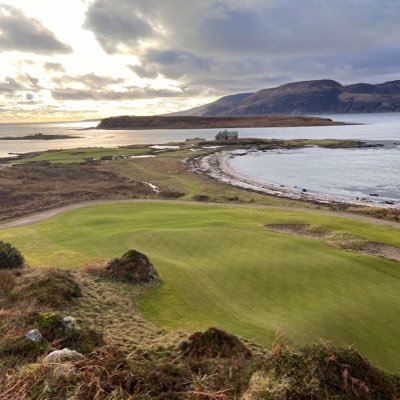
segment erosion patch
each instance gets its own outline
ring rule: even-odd
[[[308,224],[269,224],[265,225],[266,228],[274,232],[307,237],[321,240],[332,246],[340,249],[379,256],[393,260],[400,261],[400,248],[381,243],[368,241],[367,239],[354,235],[345,233],[331,232],[321,227]]]

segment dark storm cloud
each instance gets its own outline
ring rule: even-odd
[[[270,85],[281,82],[284,76],[287,80],[329,78],[346,81],[375,79],[384,80],[386,74],[393,74],[398,68],[398,49],[400,1],[392,0],[292,0],[204,0],[197,2],[174,0],[96,0],[88,9],[86,27],[92,30],[102,47],[110,53],[122,51],[138,56],[141,63],[130,68],[143,78],[155,78],[159,74],[178,80],[187,85],[204,85],[213,84],[215,90],[230,90],[233,80],[246,82],[242,87],[259,89],[263,81]],[[146,48],[140,45],[146,41]],[[265,78],[260,83],[260,76]]]
[[[47,29],[37,20],[29,17],[20,10],[14,7],[7,5],[0,5],[0,51],[18,51],[43,54],[65,54],[73,52],[71,47],[59,41],[52,32]]]

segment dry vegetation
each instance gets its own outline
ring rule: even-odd
[[[0,168],[0,220],[9,219],[46,209],[88,200],[103,199],[123,199],[152,196],[154,192],[146,185],[132,178],[118,176],[112,172],[105,169],[102,164],[98,165],[80,164],[52,164],[44,162],[15,165]]]
[[[73,273],[54,270],[25,271],[18,274],[7,271],[15,282],[15,287],[1,296],[0,351],[0,399],[5,400],[71,400],[162,399],[225,400],[232,399],[251,400],[274,399],[278,400],[299,399],[397,399],[400,393],[400,380],[374,368],[353,349],[338,349],[322,342],[306,348],[291,348],[280,338],[269,351],[247,343],[234,336],[215,328],[192,334],[162,331],[142,320],[136,313],[135,298],[144,289],[134,285],[118,283],[94,277],[83,270]],[[66,345],[82,352],[85,357],[72,361],[49,363],[43,357],[51,351]],[[59,323],[61,315],[73,315],[80,324],[79,335],[63,336]],[[46,291],[48,302],[32,302],[32,292],[26,288],[42,285],[44,280],[48,286],[59,289]],[[24,339],[24,334],[34,326],[40,327],[46,342],[34,344]],[[14,292],[20,286],[25,287],[17,297]]]

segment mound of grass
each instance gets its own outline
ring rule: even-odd
[[[147,256],[135,250],[130,250],[121,257],[111,260],[107,265],[100,273],[101,276],[122,282],[126,282],[136,284],[141,284],[150,283],[159,280],[159,275]]]
[[[397,399],[400,388],[400,378],[386,374],[375,368],[356,351],[351,348],[337,348],[325,343],[319,343],[308,347],[297,349],[283,347],[274,350],[264,366],[253,375],[247,392],[243,399],[363,399]]]
[[[185,356],[197,359],[206,358],[229,358],[242,357],[247,358],[251,357],[251,351],[235,336],[216,328],[210,328],[204,332],[197,332],[190,336],[187,341],[182,342],[180,346],[181,351]]]
[[[32,362],[36,361],[39,356],[43,354],[48,344],[43,342],[39,343],[26,340],[25,337],[17,336],[4,336],[0,341],[0,359],[4,360],[8,358],[12,359],[13,364]],[[1,374],[1,367],[0,372]]]
[[[35,301],[44,306],[51,308],[61,308],[70,304],[82,295],[81,288],[79,284],[71,272],[62,270],[51,269],[46,271],[41,271],[36,274],[30,274],[23,278],[13,293],[14,298],[20,301],[28,299]]]
[[[262,225],[291,223],[316,225],[327,231],[354,235],[376,242],[400,246],[399,229],[310,212],[219,206],[203,204],[195,205],[136,203],[99,205],[77,209],[35,225],[2,231],[3,238],[14,243],[23,251],[30,265],[57,265],[67,268],[75,268],[95,260],[111,259],[133,247],[150,257],[162,277],[163,284],[146,291],[138,302],[140,313],[152,323],[169,330],[202,330],[215,326],[261,344],[270,345],[279,329],[292,343],[304,345],[323,338],[339,346],[353,344],[372,362],[393,372],[400,371],[400,362],[396,356],[400,351],[400,344],[398,340],[400,307],[400,263],[373,256],[344,251],[310,238],[284,235],[266,230]],[[129,330],[124,330],[129,337]]]
[[[49,342],[56,342],[57,348],[67,348],[75,350],[81,353],[87,353],[92,351],[97,347],[104,344],[104,341],[100,333],[88,326],[88,322],[87,321],[76,326],[69,326],[64,322],[63,317],[59,312],[47,312],[45,313],[41,313],[36,320],[37,327],[45,340]]]

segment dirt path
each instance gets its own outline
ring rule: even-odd
[[[280,209],[290,211],[297,211],[322,214],[351,219],[364,222],[380,225],[385,225],[400,229],[400,223],[392,221],[383,220],[351,213],[340,212],[297,207],[289,207],[262,205],[248,204],[216,203],[203,203],[191,201],[167,200],[156,200],[136,199],[134,200],[96,200],[77,203],[61,207],[50,209],[0,224],[0,229],[14,228],[33,224],[45,220],[62,213],[71,210],[87,206],[99,204],[120,203],[154,203],[177,204],[188,204],[200,206],[205,206],[209,205],[223,207],[255,208],[266,209]]]

